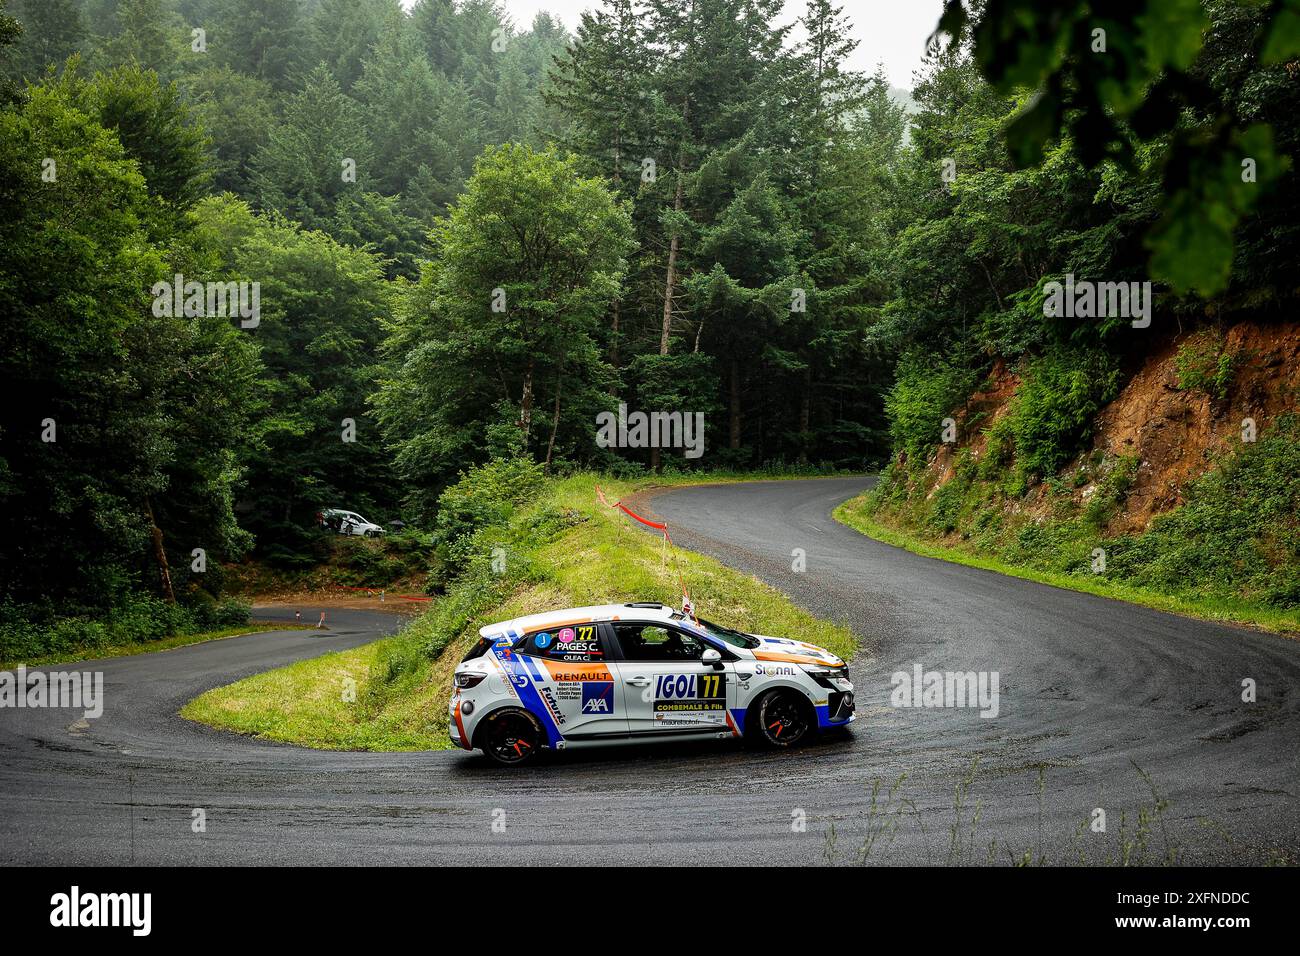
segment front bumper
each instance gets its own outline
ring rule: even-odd
[[[449,716],[448,727],[450,740],[458,747],[467,750],[471,750],[470,734],[466,728],[468,715],[462,714],[462,699],[458,694],[451,699],[449,706]]]
[[[850,721],[854,718],[855,704],[854,695],[852,691],[838,692],[828,694],[827,713],[827,725],[834,725]]]

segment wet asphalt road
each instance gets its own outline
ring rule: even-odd
[[[462,753],[375,754],[319,752],[249,740],[185,722],[175,711],[202,690],[298,659],[367,642],[398,627],[401,620],[361,611],[330,610],[330,631],[277,631],[151,654],[54,668],[102,671],[107,701],[103,716],[84,725],[70,711],[0,709],[0,862],[77,864],[238,863],[786,864],[854,861],[870,841],[869,863],[1005,863],[1028,852],[1052,862],[1163,861],[1170,855],[1194,864],[1253,863],[1300,857],[1299,642],[1191,620],[919,557],[872,541],[832,521],[831,508],[871,483],[865,477],[679,488],[647,503],[670,522],[675,540],[761,577],[818,614],[847,623],[864,644],[853,667],[861,718],[850,731],[791,753],[756,753],[728,743],[562,754],[531,768],[503,771]],[[997,671],[1000,685],[999,716],[983,719],[975,709],[890,707],[891,674],[920,663],[926,671]],[[1242,678],[1257,682],[1258,703],[1241,702]],[[1166,808],[1145,826],[1154,786]],[[192,833],[193,809],[206,810],[207,832]],[[807,571],[790,571],[794,547],[807,553]],[[1104,834],[1087,827],[1098,807],[1107,813]]]

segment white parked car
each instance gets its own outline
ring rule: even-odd
[[[386,529],[367,520],[354,512],[338,509],[326,509],[318,514],[318,521],[321,527],[341,534],[372,537],[383,535]]]
[[[501,764],[521,764],[543,748],[559,749],[627,743],[646,740],[750,737],[774,747],[791,747],[814,731],[844,726],[854,720],[853,688],[844,662],[826,650],[799,640],[752,635],[693,618],[659,603],[631,603],[554,611],[485,626],[478,641],[455,670],[449,709],[450,739],[465,750],[480,749]]]

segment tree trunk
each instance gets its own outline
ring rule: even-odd
[[[552,427],[545,457],[544,466],[544,474],[549,475],[553,452],[557,434],[561,408],[561,392],[562,374],[557,372],[555,388],[555,397]]]
[[[524,451],[527,451],[530,433],[533,404],[533,374],[536,360],[530,357],[525,374],[521,398],[520,417],[519,423],[523,436]]]
[[[804,370],[803,385],[799,417],[800,450],[798,460],[800,464],[806,464],[808,460],[807,450],[810,443],[810,415],[812,384],[812,373],[811,366],[807,365]]]
[[[150,498],[147,495],[144,499],[144,509],[149,522],[154,549],[154,553],[158,568],[160,589],[164,598],[170,603],[175,603],[175,599],[168,562],[163,542],[163,534],[156,521]]]
[[[676,264],[679,246],[679,233],[674,229],[670,242],[667,268],[660,347],[659,355],[668,355],[676,277]],[[680,162],[677,171],[677,179],[674,202],[674,213],[680,213],[683,201],[683,178]]]
[[[738,360],[733,356],[730,361],[730,384],[729,388],[730,396],[729,447],[734,450],[740,448],[741,428],[740,380],[740,374]]]
[[[619,345],[620,323],[620,300],[616,298],[613,304],[613,308],[610,357],[610,363],[613,368],[617,369],[619,365]]]

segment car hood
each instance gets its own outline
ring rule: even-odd
[[[780,638],[761,635],[753,635],[761,642],[760,646],[749,651],[754,660],[836,667],[844,666],[843,660],[827,650],[811,643],[784,638]]]

